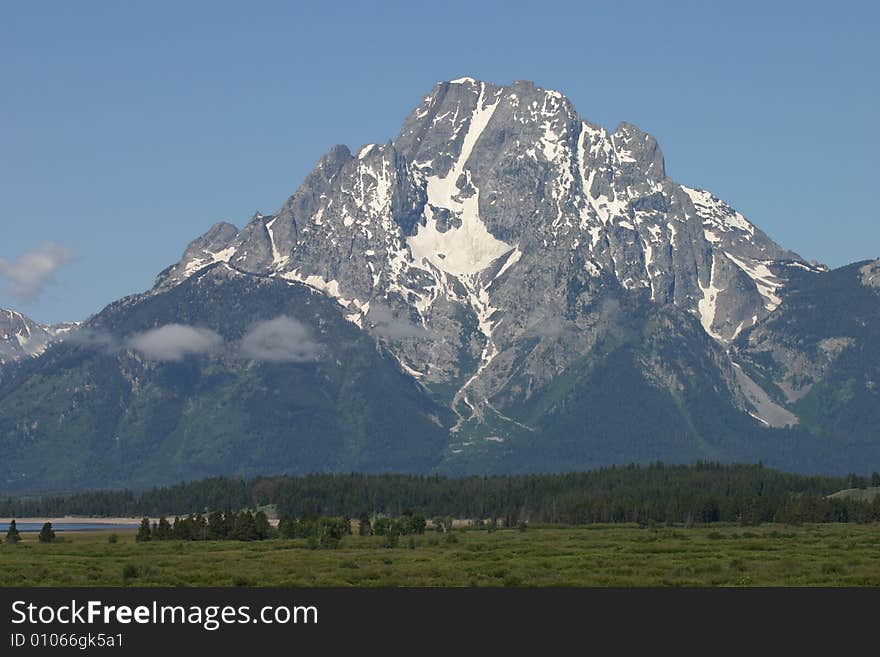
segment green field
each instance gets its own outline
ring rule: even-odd
[[[763,586],[880,585],[880,525],[824,524],[799,526],[769,525],[750,527],[712,525],[689,528],[641,528],[630,526],[531,527],[527,530],[456,531],[449,536],[432,532],[415,537],[415,548],[405,536],[396,548],[385,548],[381,537],[346,537],[338,549],[310,549],[306,540],[273,540],[249,543],[229,541],[203,542],[169,541],[137,544],[133,532],[118,532],[118,543],[108,543],[108,532],[64,534],[62,543],[39,544],[31,533],[18,545],[0,545],[0,585],[7,586],[411,586]]]

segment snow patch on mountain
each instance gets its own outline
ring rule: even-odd
[[[491,405],[507,382],[528,372],[529,380],[515,394],[530,394],[569,366],[573,348],[589,349],[589,337],[575,348],[572,335],[552,343],[542,338],[533,356],[524,353],[524,316],[566,317],[588,335],[609,281],[662,305],[672,304],[698,318],[707,335],[724,344],[762,319],[780,303],[779,289],[787,283],[786,265],[809,265],[780,248],[731,207],[706,191],[681,185],[666,176],[662,153],[653,137],[631,124],[622,123],[612,133],[581,118],[563,95],[522,81],[504,88],[466,77],[437,85],[406,120],[397,139],[384,145],[366,144],[353,152],[343,145],[332,148],[274,217],[256,217],[241,231],[216,228],[192,244],[171,274],[175,282],[217,261],[227,261],[239,271],[294,281],[336,300],[346,319],[376,337],[408,374],[442,390],[464,426],[472,419],[509,422],[503,402]],[[384,304],[432,336],[429,341],[386,339],[367,316],[370,300]]]
[[[438,269],[457,275],[470,275],[483,270],[494,261],[514,248],[493,236],[480,218],[479,209],[480,190],[472,183],[470,173],[465,168],[477,141],[485,129],[497,106],[497,96],[492,103],[485,96],[485,84],[481,83],[476,109],[473,113],[458,157],[449,172],[444,176],[427,176],[427,204],[425,211],[426,224],[419,227],[417,234],[407,239],[414,260],[417,265],[426,260]],[[448,210],[462,222],[458,227],[450,226],[444,231],[438,230],[435,212],[439,209]]]
[[[183,277],[188,277],[197,272],[213,264],[220,263],[226,263],[232,258],[236,251],[235,247],[231,246],[216,252],[206,252],[204,257],[196,258],[187,263],[183,272]]]
[[[76,325],[64,324],[57,327],[41,325],[16,310],[0,309],[0,364],[41,356],[54,342],[59,341],[65,333]]]
[[[269,221],[265,225],[270,242],[272,254],[273,264],[276,268],[282,265],[286,262],[286,258],[282,256],[277,246],[275,236],[273,232],[273,227],[279,218],[276,216]]]
[[[702,218],[704,225],[720,231],[728,231],[739,230],[751,236],[755,235],[755,227],[741,214],[707,191],[681,185],[682,190],[686,193]]]
[[[699,283],[703,296],[698,302],[698,310],[704,330],[712,337],[718,339],[722,339],[721,335],[714,331],[713,326],[716,314],[718,294],[725,289],[716,287],[714,283],[715,279],[716,261],[713,253],[712,260],[712,266],[710,272],[710,279],[708,285],[704,286]]]
[[[776,294],[783,283],[775,273],[768,267],[769,261],[750,260],[737,257],[726,251],[725,255],[754,281],[760,294],[765,300],[765,309],[771,312],[777,308],[781,302],[781,298]]]
[[[354,307],[360,312],[364,305],[357,298],[351,299],[345,298],[340,291],[339,282],[333,279],[329,280],[317,275],[309,275],[303,276],[297,269],[279,274],[280,278],[290,281],[303,284],[336,300],[338,304],[347,309]]]

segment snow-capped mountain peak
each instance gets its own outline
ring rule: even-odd
[[[650,134],[624,121],[611,132],[580,117],[565,95],[521,80],[505,87],[467,77],[437,84],[405,121],[396,140],[383,145],[367,144],[355,153],[339,145],[324,156],[298,191],[273,215],[256,214],[242,230],[220,223],[189,246],[181,262],[160,275],[160,286],[178,282],[212,264],[223,263],[237,270],[304,284],[337,300],[349,320],[369,331],[376,331],[368,317],[371,308],[390,308],[394,315],[434,336],[430,342],[418,338],[415,331],[378,336],[405,369],[428,384],[458,386],[452,403],[476,415],[508,379],[515,355],[536,317],[564,317],[582,332],[576,354],[590,348],[591,305],[612,286],[661,305],[672,304],[692,313],[708,335],[724,345],[774,311],[791,265],[813,268],[795,254],[781,248],[732,207],[705,190],[680,184],[667,176],[661,148]],[[539,376],[547,380],[565,368],[573,356],[560,353]]]
[[[13,487],[86,487],[109,481],[152,486],[157,472],[173,481],[209,474],[334,471],[469,473],[560,471],[632,462],[696,460],[764,462],[773,466],[850,471],[880,454],[880,447],[865,438],[878,423],[878,262],[859,262],[830,272],[780,247],[739,212],[709,191],[673,180],[655,138],[628,122],[609,130],[581,117],[565,95],[521,80],[505,87],[465,77],[437,84],[406,119],[394,141],[330,148],[296,192],[273,214],[254,213],[241,229],[222,221],[188,245],[181,260],[161,273],[151,291],[116,301],[85,322],[83,340],[66,340],[70,326],[42,327],[12,311],[0,311],[0,360],[42,356],[0,369],[0,433],[5,445],[0,478]],[[199,335],[199,349],[185,336],[185,351],[168,349],[180,331]]]
[[[0,364],[37,356],[43,353],[54,339],[54,333],[53,328],[40,325],[21,313],[11,309],[0,309]]]

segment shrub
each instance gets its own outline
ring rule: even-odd
[[[130,579],[135,579],[139,576],[139,572],[138,568],[134,564],[128,563],[123,567],[122,572],[122,578],[124,583],[127,583]]]

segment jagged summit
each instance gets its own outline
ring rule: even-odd
[[[39,355],[43,353],[56,336],[53,327],[42,326],[18,311],[0,308],[0,365]]]
[[[216,262],[227,262],[236,248],[232,245],[239,234],[238,228],[234,225],[224,221],[216,223],[204,234],[191,242],[186,249],[180,262],[168,268],[159,274],[156,281],[156,288],[162,288],[176,284],[198,271]],[[259,220],[256,213],[252,221]]]
[[[548,355],[540,349],[531,356],[538,385],[546,383],[592,346],[596,336],[589,307],[613,285],[659,305],[672,304],[694,315],[710,337],[727,344],[777,308],[790,265],[813,269],[798,256],[778,246],[737,211],[707,191],[681,185],[667,176],[662,151],[653,136],[625,121],[611,132],[582,118],[563,94],[522,80],[505,87],[467,77],[439,83],[406,118],[395,141],[365,145],[355,152],[340,144],[327,153],[292,197],[274,215],[255,215],[241,231],[220,223],[190,245],[181,261],[160,276],[161,286],[176,283],[219,261],[239,271],[303,283],[337,300],[349,320],[366,330],[374,330],[366,315],[378,305],[437,337],[429,344],[412,337],[379,336],[408,372],[430,385],[455,386],[453,405],[476,417],[520,364],[515,356],[536,317],[566,317],[578,334],[578,344],[554,348],[553,368],[538,363]]]
[[[255,216],[241,233],[214,228],[192,244],[173,272],[174,281],[218,260],[251,271],[312,280],[320,290],[335,286],[357,314],[371,297],[395,292],[422,299],[413,306],[421,323],[429,321],[425,313],[433,302],[419,282],[440,272],[458,277],[475,276],[503,258],[525,269],[530,255],[564,260],[591,275],[610,274],[626,289],[644,289],[657,303],[675,303],[696,313],[711,336],[728,341],[778,305],[777,291],[785,282],[783,262],[806,263],[798,256],[779,247],[732,208],[706,191],[680,185],[667,177],[662,152],[653,136],[624,121],[612,133],[581,118],[564,95],[521,80],[505,87],[466,77],[438,84],[405,121],[394,142],[366,145],[353,154],[346,146],[333,147],[276,216]]]

